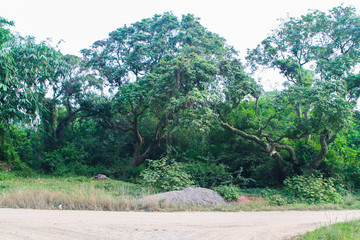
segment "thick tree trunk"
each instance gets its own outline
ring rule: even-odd
[[[133,127],[133,132],[135,137],[134,152],[132,161],[130,162],[130,166],[134,167],[139,166],[142,162],[143,161],[141,158],[141,150],[144,142],[142,137],[138,129],[138,123],[137,118],[138,117],[134,118]]]
[[[146,149],[142,154],[141,152],[143,145],[143,143],[140,144],[136,143],[134,147],[134,152],[132,160],[130,163],[131,168],[132,167],[136,167],[144,163],[147,158],[149,158],[154,149],[159,146],[161,139],[155,139],[150,146],[146,148]]]
[[[130,163],[131,168],[132,167],[136,167],[140,165],[144,161],[141,157],[141,153],[140,152],[142,147],[142,143],[136,143],[134,147],[134,152],[132,160]]]
[[[321,149],[320,147],[320,152],[316,155],[315,159],[311,162],[308,168],[309,172],[312,172],[319,167],[325,156],[328,151],[328,146],[336,139],[338,132],[340,132],[342,128],[343,127],[339,127],[334,133],[330,139],[329,136],[329,135],[327,130],[322,131],[319,138]]]
[[[326,141],[327,138],[327,134],[321,134],[320,137],[320,143],[321,147],[320,151],[317,155],[314,160],[310,165],[310,169],[314,169],[318,168],[325,156],[328,151],[328,145]]]
[[[319,153],[317,154],[315,158],[310,164],[308,169],[311,174],[315,169],[316,169],[319,167],[325,156],[328,151],[328,134],[327,136],[326,132],[322,132],[320,136],[320,144],[321,148]]]
[[[150,146],[149,145],[143,153],[142,154],[142,150],[144,143],[144,141],[138,130],[138,128],[134,126],[134,130],[133,130],[135,137],[136,142],[134,146],[134,152],[132,160],[130,163],[131,168],[132,167],[136,167],[142,164],[150,155],[154,150],[156,148],[159,146],[162,139],[163,138],[161,133],[160,126],[158,126],[155,136]]]

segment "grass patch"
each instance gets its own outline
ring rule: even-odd
[[[136,199],[141,196],[151,194],[151,191],[147,188],[140,187],[137,185],[115,180],[97,181],[89,178],[79,177],[74,178],[10,178],[0,181],[0,207],[15,208],[50,209],[83,210],[100,210],[119,211],[142,210],[147,210],[152,211],[160,209],[158,203],[142,202]]]
[[[354,220],[356,221],[345,222],[319,228],[312,232],[309,232],[302,236],[293,239],[308,240],[351,240],[360,239],[360,220]]]
[[[279,191],[269,191],[269,189],[240,189],[240,195],[245,196],[250,196],[252,201],[247,203],[235,203],[229,206],[208,207],[198,206],[168,206],[161,202],[146,202],[139,200],[140,197],[154,193],[150,188],[144,187],[134,184],[113,180],[98,181],[91,178],[81,177],[58,178],[50,177],[27,178],[17,177],[11,174],[4,172],[0,172],[0,207],[5,208],[59,209],[60,207],[65,210],[95,210],[118,211],[184,211],[188,210],[197,211],[245,211],[308,210],[325,210],[360,209],[360,201],[358,195],[348,194],[344,197],[343,203],[339,204],[328,203],[316,204],[303,203],[299,202],[291,203],[284,201],[284,198]]]

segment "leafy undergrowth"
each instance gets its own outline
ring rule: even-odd
[[[309,232],[302,236],[294,238],[295,239],[306,240],[349,240],[360,239],[360,220],[354,220],[356,221],[352,221],[343,223],[339,223],[332,225],[319,228],[312,232]]]

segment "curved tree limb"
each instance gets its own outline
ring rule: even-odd
[[[274,158],[278,163],[280,167],[282,174],[285,175],[286,171],[283,158],[276,149],[277,148],[281,150],[283,149],[289,152],[292,159],[292,161],[296,159],[294,150],[289,146],[276,143],[274,144],[270,144],[268,143],[264,140],[252,134],[249,134],[234,127],[225,122],[221,122],[221,126],[231,131],[245,139],[252,141],[256,143],[262,147],[264,152],[265,152],[270,155],[269,156]]]

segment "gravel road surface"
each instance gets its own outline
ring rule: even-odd
[[[108,240],[230,240],[253,239],[261,240],[272,239],[287,239],[314,229],[322,225],[351,220],[355,218],[360,218],[360,210],[348,211],[299,211],[243,212],[117,212],[46,210],[14,209],[0,209],[0,240]]]

